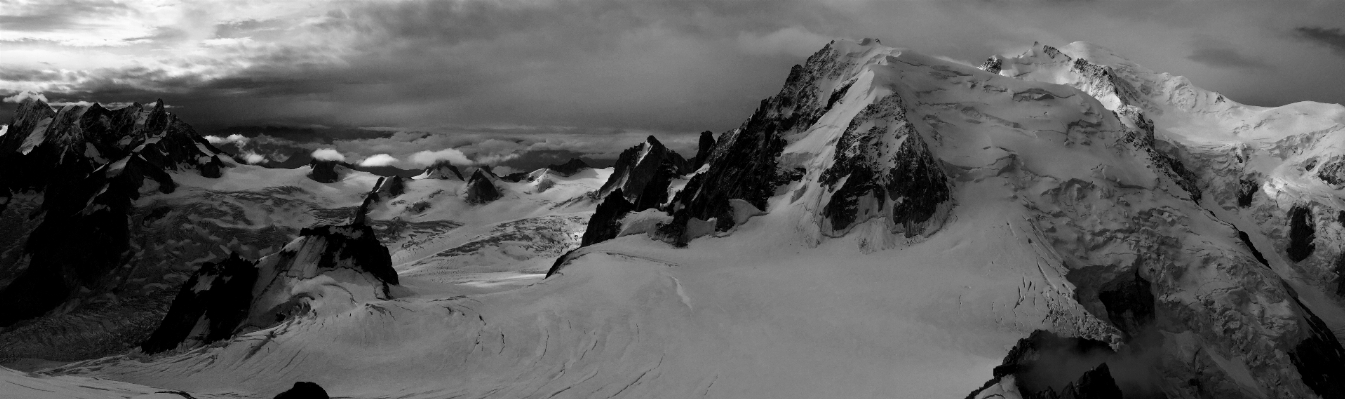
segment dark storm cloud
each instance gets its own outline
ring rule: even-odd
[[[1200,48],[1193,51],[1191,55],[1187,56],[1188,59],[1216,68],[1241,68],[1259,70],[1267,70],[1274,69],[1273,66],[1259,60],[1253,59],[1243,55],[1236,50],[1229,48]]]
[[[188,37],[188,33],[184,30],[172,27],[156,27],[151,34],[146,36],[126,38],[121,40],[124,42],[142,42],[140,41],[155,42],[181,40]]]
[[[283,29],[287,25],[287,21],[272,19],[264,20],[251,19],[234,21],[214,25],[214,37],[219,38],[225,38],[244,37],[262,31],[270,31]]]
[[[1300,38],[1319,45],[1325,46],[1337,52],[1338,54],[1345,55],[1345,31],[1340,28],[1329,28],[1313,26],[1305,26],[1295,28],[1296,35]]]
[[[1342,32],[1317,27],[1345,10],[1332,3],[1295,3],[1299,8],[1256,2],[1221,2],[1219,8],[1190,2],[1146,1],[1005,1],[955,0],[938,2],[713,0],[436,1],[413,0],[394,2],[318,2],[297,14],[253,13],[203,19],[198,14],[230,9],[222,4],[200,4],[182,23],[128,36],[143,39],[107,52],[154,59],[117,67],[78,67],[0,64],[0,94],[9,95],[25,87],[46,87],[47,96],[72,101],[148,101],[161,97],[178,107],[179,115],[205,131],[235,125],[309,125],[388,126],[486,136],[494,126],[507,130],[553,125],[576,135],[630,132],[631,145],[648,134],[693,136],[701,130],[723,131],[737,126],[763,99],[778,90],[790,68],[832,38],[878,37],[885,43],[974,63],[994,53],[1020,51],[1035,40],[1060,46],[1079,39],[1110,47],[1145,67],[1190,77],[1195,83],[1249,103],[1271,106],[1300,100],[1345,101],[1345,85],[1323,85],[1301,76],[1320,76],[1343,65],[1337,56],[1302,46],[1284,46],[1300,40],[1327,45]],[[9,44],[0,35],[0,50],[49,46],[56,42]],[[1280,10],[1277,19],[1256,18]],[[173,43],[193,46],[173,51]]]
[[[1227,42],[1209,37],[1198,37],[1191,54],[1185,58],[1214,68],[1227,69],[1241,69],[1259,71],[1274,71],[1275,67],[1259,59],[1245,55]]]

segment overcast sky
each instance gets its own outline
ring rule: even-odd
[[[879,37],[885,44],[977,63],[992,54],[1019,51],[1036,41],[1060,46],[1079,39],[1108,47],[1146,67],[1189,77],[1194,83],[1245,103],[1270,106],[1303,100],[1345,104],[1345,1],[1180,1],[952,0],[948,1],[776,0],[489,0],[322,1],[306,0],[0,0],[0,96],[36,91],[53,101],[143,102],[163,97],[188,122],[204,130],[236,125],[383,126],[434,131],[558,131],[570,134],[616,134],[626,138],[736,128],[762,98],[777,92],[790,68],[833,38]],[[4,104],[0,124],[9,119],[15,104]]]

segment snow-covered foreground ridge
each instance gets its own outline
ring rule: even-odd
[[[1334,333],[1345,326],[1337,280],[1342,226],[1340,194],[1331,160],[1341,157],[1342,107],[1301,103],[1269,110],[1242,106],[1171,76],[1147,72],[1095,47],[1078,44],[1059,50],[1041,45],[1020,56],[994,58],[980,70],[867,40],[833,42],[792,71],[784,87],[739,128],[723,134],[687,179],[652,179],[679,191],[653,210],[619,207],[615,236],[564,255],[549,278],[525,288],[460,296],[406,278],[391,299],[371,299],[325,314],[296,318],[213,345],[156,357],[109,357],[50,371],[192,392],[196,396],[272,396],[299,381],[315,381],[335,396],[418,398],[465,397],[968,397],[1117,397],[1222,398],[1332,398],[1345,396],[1345,353]],[[0,377],[21,383],[33,379],[74,392],[90,383],[74,376],[36,377],[10,373]],[[145,392],[120,384],[115,392]]]

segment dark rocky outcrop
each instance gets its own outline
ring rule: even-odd
[[[576,259],[583,254],[584,247],[582,247],[570,250],[563,254],[554,261],[552,266],[548,270],[544,278],[550,278],[575,259]]]
[[[689,169],[693,171],[698,169],[708,161],[713,151],[716,144],[712,131],[704,131],[700,133],[698,144],[698,150],[690,165]]]
[[[1128,337],[1134,338],[1147,326],[1153,322],[1155,317],[1155,300],[1150,282],[1139,275],[1137,268],[1134,273],[1121,276],[1103,285],[1098,292],[1098,297],[1106,309],[1108,319]]]
[[[1048,331],[1038,330],[1019,341],[1008,353],[1001,364],[993,369],[991,380],[981,388],[971,393],[967,398],[973,398],[983,390],[997,383],[1006,376],[1013,375],[1017,390],[1024,398],[1041,399],[1122,398],[1121,391],[1105,363],[1106,359],[1116,353],[1105,342],[1075,337],[1062,337]]]
[[[293,293],[291,288],[296,282],[343,270],[366,276],[361,286],[379,298],[390,298],[390,286],[399,283],[389,252],[378,240],[373,228],[362,223],[342,226],[320,226],[302,229],[298,238],[291,242],[281,251],[254,262],[243,259],[236,254],[222,262],[205,264],[184,283],[163,321],[141,348],[145,353],[156,353],[186,345],[203,344],[229,338],[246,329],[266,328],[294,316],[306,313],[309,301],[318,300],[308,293]],[[345,294],[355,295],[348,284],[341,289]],[[282,302],[276,302],[276,298],[289,298]],[[195,328],[205,322],[204,329]]]
[[[1071,71],[1079,75],[1082,81],[1083,89],[1095,97],[1114,96],[1123,105],[1138,105],[1140,97],[1139,92],[1127,81],[1118,76],[1110,67],[1096,64],[1082,58],[1073,59]],[[1053,58],[1060,56],[1070,58],[1051,46],[1043,46],[1044,51]]]
[[[1270,266],[1267,259],[1264,257],[1263,253],[1258,250],[1251,241],[1251,240],[1248,234],[1241,230],[1237,230],[1237,233],[1240,240],[1250,251],[1258,262],[1269,268]]]
[[[384,200],[396,197],[401,195],[406,191],[405,181],[406,180],[399,176],[392,176],[390,177],[380,178],[378,183],[377,183],[375,192],[379,194],[380,198]]]
[[[1308,258],[1315,251],[1315,224],[1312,218],[1311,210],[1306,206],[1300,205],[1296,205],[1291,208],[1288,216],[1290,227],[1289,241],[1286,251],[1291,261],[1298,262]]]
[[[613,174],[596,193],[602,200],[589,222],[581,243],[581,247],[616,238],[621,229],[621,220],[631,212],[658,208],[668,201],[668,191],[673,179],[686,172],[689,164],[678,154],[665,147],[651,135],[641,144],[624,150],[615,164]]]
[[[1338,188],[1345,188],[1345,156],[1341,155],[1336,155],[1321,164],[1317,172],[1317,176],[1326,183]]]
[[[205,320],[208,325],[204,342],[211,342],[228,338],[234,330],[246,317],[252,298],[252,290],[257,281],[258,273],[255,262],[244,259],[235,253],[223,261],[204,264],[182,285],[167,314],[150,338],[140,346],[145,353],[155,353],[173,349],[183,342],[199,321]]]
[[[375,204],[399,196],[405,192],[405,186],[404,179],[399,176],[392,176],[390,177],[380,177],[370,192],[365,197],[361,204],[355,211],[352,218],[352,224],[361,224],[365,223],[365,217]]]
[[[327,392],[316,383],[308,382],[295,382],[292,388],[275,396],[274,399],[329,399]]]
[[[313,180],[322,183],[334,183],[342,179],[341,170],[345,168],[339,161],[331,160],[319,160],[315,159],[308,164],[312,170],[307,176]]]
[[[670,181],[674,177],[686,171],[687,163],[682,156],[667,148],[653,136],[649,136],[644,143],[626,149],[620,154],[614,166],[613,174],[598,191],[599,197],[606,197],[619,188],[624,193],[629,201],[638,202],[638,196],[643,194],[651,181],[660,180]],[[666,192],[666,183],[663,188]]]
[[[455,166],[446,160],[440,160],[427,167],[421,175],[425,178],[443,180],[465,180],[460,170]]]
[[[978,68],[980,69],[993,74],[998,74],[1002,69],[1003,60],[996,56],[992,56],[982,63]]]
[[[22,102],[6,134],[0,139],[0,216],[23,217],[4,213],[12,195],[20,192],[41,193],[41,208],[25,217],[41,221],[23,240],[22,255],[16,264],[4,264],[0,268],[23,271],[0,291],[0,327],[39,316],[73,299],[102,294],[115,287],[120,279],[112,275],[133,256],[129,218],[136,200],[145,194],[174,192],[176,185],[168,172],[192,170],[207,177],[220,177],[224,165],[219,152],[187,125],[166,112],[161,102],[110,110],[98,105],[69,105],[56,112],[44,102],[29,99]]]
[[[1345,349],[1325,323],[1301,302],[1294,298],[1298,305],[1306,313],[1305,323],[1308,336],[1289,353],[1290,359],[1300,374],[1305,384],[1322,398],[1331,399],[1345,398]]]
[[[804,64],[793,67],[781,91],[773,97],[763,100],[753,114],[741,127],[721,135],[709,157],[703,161],[709,168],[691,179],[669,204],[674,220],[659,229],[659,235],[677,245],[683,245],[692,238],[688,234],[687,225],[692,219],[715,220],[715,230],[726,231],[734,226],[732,199],[740,199],[759,209],[766,209],[766,202],[773,194],[777,186],[789,181],[788,173],[781,173],[778,162],[786,143],[785,136],[806,129],[812,125],[828,110],[833,91],[823,85],[841,78],[852,61],[844,57],[833,43],[811,56]],[[860,45],[874,43],[867,40]]]
[[[1240,179],[1237,197],[1237,202],[1239,207],[1245,208],[1251,205],[1255,195],[1259,190],[1259,183],[1255,176],[1245,176]]]
[[[470,204],[484,204],[495,200],[501,198],[503,194],[500,189],[495,183],[501,179],[485,168],[480,168],[475,171],[467,181],[464,194],[464,200]]]
[[[589,222],[581,240],[581,247],[591,245],[617,237],[620,231],[622,218],[630,212],[637,210],[636,205],[629,202],[619,187],[608,196],[599,204]]]
[[[868,106],[855,117],[837,143],[833,165],[821,174],[820,181],[835,190],[821,212],[829,222],[831,232],[844,232],[851,226],[876,215],[890,206],[890,221],[909,238],[924,231],[918,225],[934,217],[940,206],[951,198],[948,180],[938,163],[932,156],[920,135],[906,121],[902,102],[899,96],[891,95]],[[889,161],[896,167],[889,168],[885,166]]]
[[[1113,378],[1107,365],[1104,363],[1091,370],[1087,371],[1075,381],[1068,384],[1058,392],[1051,388],[1030,395],[1024,396],[1024,399],[1123,399],[1123,393]]]
[[[1173,180],[1177,185],[1187,192],[1193,202],[1199,203],[1203,195],[1199,182],[1199,177],[1185,166],[1180,155],[1182,148],[1157,141],[1155,137],[1155,124],[1138,107],[1131,105],[1121,105],[1115,113],[1119,119],[1132,122],[1135,126],[1124,135],[1124,140],[1134,146],[1139,151],[1146,153],[1162,174]],[[1161,145],[1166,151],[1160,150]]]

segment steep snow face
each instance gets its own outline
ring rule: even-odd
[[[393,299],[366,301],[327,317],[299,318],[197,351],[143,359],[114,357],[55,370],[191,391],[266,396],[288,389],[295,380],[317,382],[337,397],[406,397],[965,397],[974,390],[1029,398],[1043,392],[1019,392],[1022,386],[1081,393],[1084,387],[1156,390],[1170,397],[1311,397],[1339,377],[1340,344],[1272,270],[1259,262],[1237,230],[1200,206],[1159,151],[1144,120],[1116,114],[1080,88],[1001,76],[869,41],[832,43],[792,71],[781,94],[767,100],[743,126],[720,137],[705,165],[671,201],[672,221],[641,211],[619,220],[617,237],[568,253],[551,278],[516,290],[459,296],[418,278],[402,278],[407,291]],[[1096,342],[1118,353],[1143,353],[1130,361],[1073,370],[1059,387],[1028,372],[995,373],[1017,342],[1037,329]],[[506,190],[504,199],[475,207],[422,185],[463,183],[416,180],[401,197],[369,212],[373,220],[423,201],[445,214],[489,215],[563,212],[593,199],[522,206],[525,190]],[[643,219],[667,223],[652,235],[683,245],[674,247],[638,234]],[[837,229],[837,215],[854,215],[844,229]],[[826,210],[837,199],[855,204]],[[536,195],[559,196],[555,188]]]
[[[1284,278],[1341,338],[1345,335],[1345,251],[1340,244],[1345,237],[1345,210],[1338,168],[1345,156],[1345,106],[1305,102],[1270,108],[1241,105],[1219,94],[1193,86],[1186,78],[1150,71],[1098,46],[1077,42],[1057,50],[1040,45],[1019,56],[1003,58],[1000,74],[1032,80],[1069,84],[1111,101],[1102,102],[1123,116],[1141,114],[1137,119],[1151,116],[1158,147],[1187,171],[1193,184],[1187,188],[1205,196],[1204,207],[1245,233],[1248,244],[1259,248],[1267,265]],[[1105,86],[1123,88],[1113,91],[1099,89]]]
[[[1273,141],[1307,132],[1339,129],[1339,125],[1345,122],[1345,108],[1338,105],[1302,102],[1271,108],[1243,105],[1220,94],[1197,87],[1184,77],[1153,71],[1129,61],[1102,47],[1082,42],[1075,42],[1058,49],[1037,43],[1024,54],[1008,57],[995,57],[1003,62],[999,74],[1029,80],[1071,85],[1095,96],[1109,109],[1116,110],[1125,104],[1137,107],[1156,122],[1160,134],[1183,142],[1198,143],[1219,143],[1231,141]]]

